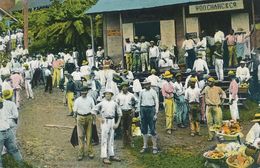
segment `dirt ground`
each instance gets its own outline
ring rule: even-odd
[[[63,105],[63,93],[58,89],[54,89],[53,94],[43,93],[43,88],[42,86],[34,91],[36,96],[34,100],[26,100],[24,99],[20,113],[19,127],[17,133],[18,142],[25,160],[29,163],[38,168],[84,168],[89,167],[93,168],[98,167],[108,167],[103,165],[100,157],[100,145],[94,147],[95,154],[95,158],[92,160],[86,158],[82,161],[77,161],[77,154],[78,148],[74,148],[70,143],[70,138],[72,129],[68,128],[59,128],[45,127],[46,124],[60,125],[65,126],[74,127],[75,123],[74,118],[66,116],[68,113],[67,107]],[[171,135],[166,135],[164,128],[165,122],[163,112],[160,112],[157,129],[160,139],[159,144],[163,151],[177,146],[189,151],[203,152],[211,146],[216,144],[216,142],[207,142],[207,130],[205,125],[201,127],[202,137],[190,137],[189,128],[183,129],[179,129]],[[131,155],[131,151],[126,149],[122,149],[122,142],[120,139],[116,144],[115,150],[116,154],[122,158],[122,163],[113,163],[110,167],[120,168],[129,167],[143,167],[142,165],[136,156]],[[246,133],[250,125],[248,123],[243,131]]]

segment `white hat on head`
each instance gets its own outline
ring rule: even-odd
[[[112,93],[114,96],[113,90],[111,89],[106,89],[104,93],[104,94],[107,93]]]

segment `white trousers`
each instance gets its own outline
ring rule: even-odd
[[[223,64],[223,60],[221,59],[215,59],[215,69],[218,79],[218,80],[223,81],[224,79]]]
[[[114,124],[115,120],[113,119],[103,119],[106,121],[103,123],[101,123],[101,158],[109,158],[110,156],[114,156],[114,131],[113,127],[115,123]]]
[[[94,56],[90,56],[92,57],[87,57],[89,64],[90,67],[93,67],[94,65]]]
[[[29,79],[25,79],[25,88],[27,96],[27,98],[31,98],[29,97],[34,98],[33,92],[32,89],[31,82],[30,84],[31,80]]]
[[[238,97],[237,99],[235,99],[231,105],[228,107],[230,107],[230,111],[232,120],[236,120],[240,118],[239,117],[238,104],[237,105],[238,101]],[[229,95],[229,100],[231,103],[231,95]]]

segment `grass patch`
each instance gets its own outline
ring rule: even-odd
[[[144,154],[140,154],[139,151],[142,147],[142,137],[138,137],[134,139],[134,143],[136,147],[137,148],[131,149],[132,156],[133,155],[137,158],[138,158],[139,163],[148,168],[164,168],[168,167],[181,168],[199,168],[203,167],[205,161],[204,160],[201,156],[202,155],[195,152],[194,152],[183,149],[185,148],[179,147],[170,147],[165,149],[161,152],[159,154],[155,155],[152,154],[152,150]]]
[[[242,106],[237,107],[239,108],[239,112],[240,120],[243,122],[247,122],[253,120],[254,118],[255,113],[259,113],[259,110],[257,102],[253,100],[249,100],[249,99],[245,101],[245,105],[248,107],[246,108]],[[231,116],[229,106],[225,106],[225,108],[223,108],[223,120],[230,120],[231,118]]]
[[[177,145],[173,142],[169,144],[163,144],[163,151],[156,155],[153,155],[151,150],[145,154],[140,154],[139,151],[142,147],[143,143],[142,137],[135,137],[133,143],[134,141],[135,148],[130,149],[130,153],[136,158],[137,158],[138,164],[142,165],[142,167],[149,168],[166,168],[170,167],[179,168],[200,168],[204,167],[205,160],[203,157],[199,146],[193,145],[195,146],[185,146]],[[247,108],[240,106],[239,107],[240,120],[245,124],[248,124],[254,117],[255,113],[259,112],[258,105],[256,101],[250,100],[249,99],[245,101]],[[230,111],[227,105],[223,110],[223,120],[230,120],[231,118]],[[148,145],[151,146],[151,141]],[[207,145],[207,142],[204,143]]]
[[[34,167],[30,165],[26,162],[22,162],[20,167],[19,166],[17,162],[13,159],[13,157],[7,154],[3,156],[3,160],[4,168],[33,168]]]

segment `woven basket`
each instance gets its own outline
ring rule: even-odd
[[[243,136],[243,134],[241,133],[237,133],[233,135],[224,134],[220,133],[217,133],[217,136],[223,138],[223,140],[230,141],[234,141],[238,140],[238,137],[242,138]]]
[[[246,165],[242,166],[238,166],[233,164],[229,162],[229,159],[231,156],[227,158],[226,161],[227,164],[229,168],[248,168],[254,163],[254,159],[252,157],[248,157],[249,161],[250,162]]]
[[[239,86],[238,93],[248,93],[248,88],[244,88],[240,87]]]

